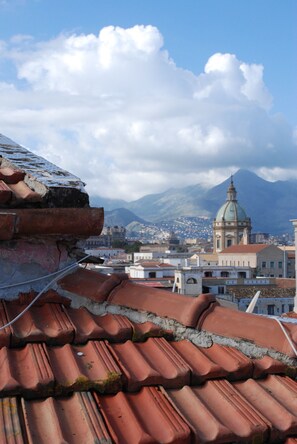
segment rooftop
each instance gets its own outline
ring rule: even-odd
[[[62,441],[76,444],[99,442],[129,444],[139,442],[191,443],[198,442],[269,442],[284,441],[297,434],[297,384],[292,378],[296,373],[294,353],[283,332],[274,320],[238,312],[239,318],[231,319],[231,310],[221,307],[210,294],[192,298],[169,294],[162,290],[141,287],[130,282],[125,275],[104,276],[84,269],[79,269],[58,282],[57,288],[46,293],[15,323],[1,331],[0,369],[1,399],[0,433],[2,442],[10,442],[11,436],[18,437],[19,442],[53,443]],[[15,318],[35,295],[22,295],[15,301],[1,301],[1,320],[2,326]],[[284,328],[295,342],[297,324],[284,324]]]
[[[221,251],[219,254],[229,254],[248,253],[258,253],[262,251],[267,248],[271,247],[271,245],[265,244],[250,244],[244,245],[238,244],[240,245],[233,245]]]

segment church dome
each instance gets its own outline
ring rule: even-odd
[[[248,220],[245,210],[238,204],[236,197],[236,190],[233,184],[233,180],[231,178],[231,183],[227,192],[227,198],[226,202],[222,205],[218,211],[216,216],[215,221],[220,222],[218,221],[235,222],[243,222]]]
[[[219,221],[224,220],[228,222],[234,222],[245,221],[247,220],[247,216],[243,208],[236,202],[225,202],[221,207],[218,212],[216,216],[216,221]]]

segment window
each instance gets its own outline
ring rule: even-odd
[[[289,304],[289,312],[292,312],[294,309],[294,305],[293,304]]]
[[[278,268],[282,268],[282,261],[279,261],[278,264]]]
[[[178,283],[180,282],[179,277],[176,278],[176,279],[177,284]]]
[[[224,288],[223,286],[219,286],[218,289],[218,294],[224,294],[225,293]]]
[[[227,241],[227,247],[230,247],[232,245],[232,241],[233,240],[229,239]]]
[[[270,268],[274,268],[274,261],[270,261]]]
[[[275,305],[273,304],[269,304],[267,307],[268,316],[269,315],[274,315],[275,313]]]
[[[285,304],[282,304],[282,313],[285,313]]]
[[[221,273],[221,277],[229,277],[229,272],[225,271],[222,271]]]
[[[262,261],[262,268],[266,268],[266,261]]]
[[[216,245],[218,249],[219,247],[220,249],[220,239],[217,239]]]
[[[187,279],[186,283],[189,284],[197,284],[197,280],[194,278],[191,277]]]
[[[156,272],[149,272],[149,278],[156,278]]]

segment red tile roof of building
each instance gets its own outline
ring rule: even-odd
[[[228,254],[247,253],[257,253],[269,247],[271,245],[263,244],[250,244],[244,245],[238,244],[240,245],[234,245],[224,249],[218,254]]]
[[[16,322],[0,332],[0,411],[0,442],[10,442],[11,432],[21,442],[51,443],[63,441],[75,444],[99,442],[129,444],[140,442],[192,443],[197,442],[290,442],[297,433],[297,383],[287,375],[296,376],[295,355],[283,331],[274,319],[235,311],[220,306],[210,294],[192,298],[132,284],[123,274],[107,276],[80,268],[75,272],[61,279],[56,291],[50,290]],[[0,325],[8,324],[24,307],[24,303],[34,297],[34,293],[9,302],[2,299],[0,309]],[[283,323],[291,342],[296,345],[297,323]],[[198,343],[200,335],[208,341],[206,346]]]

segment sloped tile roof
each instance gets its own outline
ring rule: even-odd
[[[218,254],[229,254],[248,253],[258,253],[265,249],[270,247],[270,245],[266,244],[252,244],[244,245],[238,244],[240,245],[234,245],[224,249]]]
[[[297,409],[296,360],[284,334],[273,319],[231,311],[218,305],[214,298],[206,295],[194,299],[132,284],[124,274],[105,276],[86,270],[81,269],[61,280],[56,292],[52,290],[46,294],[19,319],[0,333],[0,443],[47,443],[66,442],[75,444],[100,442],[125,444],[142,443],[161,443],[284,442],[293,443],[297,435]],[[35,295],[31,293],[9,302],[2,299],[0,307],[0,327],[12,320]],[[297,323],[285,324],[286,333],[296,345]],[[246,342],[263,351],[251,357],[244,353]],[[219,337],[234,338],[234,344],[224,345],[214,340]],[[210,335],[206,347],[198,343],[200,333]],[[184,338],[185,331],[192,334]]]

